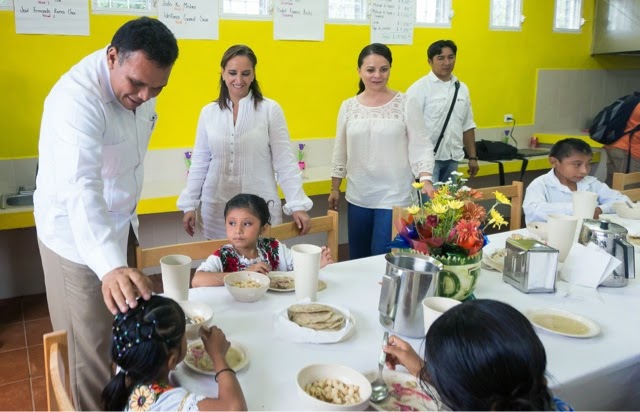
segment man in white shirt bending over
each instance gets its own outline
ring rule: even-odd
[[[34,197],[34,212],[44,273],[49,310],[54,330],[66,330],[68,334],[71,385],[76,408],[80,410],[100,410],[100,395],[110,376],[109,363],[109,344],[113,314],[135,307],[137,293],[149,300],[152,282],[139,271],[128,266],[127,255],[128,242],[132,242],[138,227],[136,209],[143,183],[143,161],[151,134],[156,122],[155,98],[167,84],[178,50],[176,39],[168,28],[157,20],[144,17],[125,23],[115,34],[110,45],[86,57],[68,71],[54,86],[45,101],[39,141],[39,166]]]
[[[433,182],[446,182],[449,178],[452,171],[457,171],[459,162],[464,159],[463,146],[468,153],[468,174],[472,177],[476,175],[479,169],[476,153],[475,140],[475,126],[468,87],[457,79],[452,73],[455,67],[457,47],[452,40],[438,40],[429,46],[427,53],[431,71],[408,88],[407,94],[415,98],[420,105],[435,152],[435,166],[433,170]],[[443,134],[445,123],[455,95],[456,100]]]

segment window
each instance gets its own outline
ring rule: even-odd
[[[490,25],[490,29],[505,30],[519,30],[524,19],[522,15],[522,0],[491,0]]]
[[[630,31],[634,30],[634,0],[610,0],[608,3],[607,31]]]
[[[156,0],[92,0],[92,12],[102,14],[123,14],[146,15],[157,15],[157,11]]]
[[[417,0],[416,5],[416,22],[420,25],[447,27],[451,27],[452,10],[451,9],[451,0]]]
[[[230,18],[262,18],[271,19],[271,13],[273,5],[272,0],[223,0],[222,3],[221,17]]]
[[[355,21],[368,22],[368,4],[367,0],[328,0],[327,5],[327,16],[329,20],[348,21],[351,23]]]
[[[581,15],[582,11],[582,0],[556,0],[555,3],[554,31],[574,31],[572,32],[580,31],[581,26],[584,22]]]
[[[11,0],[0,0],[0,10],[13,10],[13,1]]]

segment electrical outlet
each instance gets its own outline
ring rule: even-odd
[[[513,115],[511,114],[505,114],[504,117],[504,121],[505,123],[512,122],[513,120]]]

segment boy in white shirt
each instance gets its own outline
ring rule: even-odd
[[[548,173],[537,178],[527,187],[523,204],[526,222],[546,222],[549,214],[554,213],[569,215],[573,215],[572,191],[586,191],[598,194],[598,203],[593,218],[597,219],[601,213],[613,213],[613,202],[628,201],[629,198],[612,189],[589,174],[591,167],[592,149],[586,142],[572,137],[558,142],[552,147],[549,156],[552,168]]]

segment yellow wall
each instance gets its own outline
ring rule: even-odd
[[[334,136],[336,116],[341,101],[353,95],[357,88],[356,59],[361,48],[369,43],[369,25],[326,25],[324,42],[273,41],[271,22],[221,20],[219,41],[180,40],[180,55],[168,86],[158,100],[159,125],[151,141],[151,149],[191,146],[200,108],[217,97],[218,64],[223,51],[232,44],[245,43],[253,48],[259,59],[257,75],[265,95],[277,101],[283,106],[293,139]],[[521,125],[534,123],[536,71],[542,68],[565,69],[639,68],[637,57],[590,57],[594,0],[586,0],[583,14],[587,21],[580,35],[552,33],[553,0],[524,0],[525,24],[520,32],[489,31],[488,27],[489,15],[489,0],[454,0],[455,14],[451,29],[416,28],[413,46],[392,46],[394,60],[390,87],[404,91],[414,80],[427,73],[426,46],[439,38],[452,38],[459,46],[456,74],[469,85],[477,124],[481,127],[503,127],[502,114],[512,113]],[[91,52],[108,44],[114,31],[131,17],[91,15],[91,37],[65,36],[16,35],[13,12],[0,12],[0,48],[3,52],[0,68],[0,158],[36,157],[39,126],[43,100],[54,83],[72,65]]]

